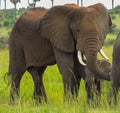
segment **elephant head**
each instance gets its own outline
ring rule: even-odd
[[[104,42],[105,37],[109,30],[109,26],[111,25],[111,20],[106,8],[105,8],[103,4],[99,3],[98,4],[92,5],[88,7],[80,7],[75,5],[75,7],[69,6],[70,5],[60,6],[56,6],[50,9],[42,19],[40,23],[39,28],[40,31],[42,36],[49,40],[53,46],[54,47],[59,49],[65,52],[71,53],[77,51],[78,51],[78,55],[80,52],[83,58],[84,55],[86,58],[86,64],[91,72],[96,74],[93,75],[97,75],[97,78],[106,79],[106,80],[110,80],[110,78],[107,73],[106,73],[99,69],[99,65],[98,67],[96,61],[97,57],[97,54],[101,49]],[[84,62],[81,63],[84,65]]]

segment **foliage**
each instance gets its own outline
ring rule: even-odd
[[[120,14],[120,5],[119,5],[114,8],[110,10],[109,11],[110,14]]]
[[[8,9],[4,10],[0,10],[0,34],[3,35],[4,39],[5,37],[4,42],[3,44],[3,38],[0,37],[0,48],[8,47],[7,44],[8,46],[7,42],[8,44],[8,38],[11,30],[15,23],[13,17],[14,19],[14,14],[13,16],[14,12],[14,9]],[[17,18],[20,18],[18,17],[28,9],[22,8],[18,10],[17,11]]]
[[[40,0],[33,0],[32,4],[31,2],[30,4],[29,0],[28,1],[28,5],[29,4],[28,8],[35,8],[36,6],[36,2],[40,2]]]
[[[41,0],[32,0],[35,2],[39,2]]]
[[[9,26],[9,22],[8,21],[4,21],[4,27],[5,27]]]
[[[107,47],[112,46],[114,42],[116,37],[118,36],[110,33],[107,35],[106,41],[105,39],[104,46]]]
[[[10,0],[13,4],[16,4],[21,1],[19,0]]]
[[[5,38],[0,38],[0,48],[8,48],[8,40]]]

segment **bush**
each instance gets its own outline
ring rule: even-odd
[[[116,27],[116,25],[115,24],[111,24],[113,25],[109,28],[109,32],[112,33],[113,33]]]
[[[0,36],[0,48],[7,48],[8,46],[8,39],[7,39],[3,37],[1,38]]]
[[[107,39],[104,44],[107,48],[108,47],[112,45],[113,45],[115,39]]]
[[[113,15],[114,14],[120,14],[120,5],[118,5],[118,6],[110,10],[109,9],[109,13]]]
[[[9,21],[4,21],[4,27],[10,26],[9,25]]]
[[[115,20],[116,18],[116,16],[115,15],[111,15],[112,20]]]
[[[0,22],[0,27],[1,29],[2,25]]]

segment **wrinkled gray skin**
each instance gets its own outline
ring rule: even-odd
[[[120,85],[120,33],[119,33],[114,43],[112,57],[112,61],[111,76],[111,88],[109,92],[108,99],[108,103],[111,104],[113,104],[110,102],[114,102],[114,105],[117,105],[117,98],[118,92]]]
[[[95,78],[94,76],[86,66],[85,71],[86,75],[85,79],[86,85],[87,96],[87,100],[88,104],[91,100],[93,100],[95,95],[93,94],[96,94],[96,98],[99,100],[100,100],[101,94],[102,82],[104,81],[101,79]],[[111,66],[110,62],[107,61],[103,59],[101,60],[97,60],[97,63],[99,67],[104,71],[102,72],[110,73],[111,71]]]
[[[80,75],[84,74],[83,67],[79,62],[77,58],[77,51],[81,51],[83,55],[85,55],[86,59],[86,63],[90,71],[99,78],[107,80],[111,80],[107,73],[104,73],[99,67],[96,62],[97,54],[101,49],[111,24],[111,20],[106,8],[105,9],[104,5],[99,3],[99,4],[92,5],[88,7],[80,7],[76,5],[72,6],[56,6],[52,8],[49,11],[45,9],[43,11],[39,8],[32,9],[28,11],[22,15],[20,17],[16,23],[11,33],[9,41],[9,52],[10,56],[9,69],[8,75],[12,75],[11,96],[11,100],[14,101],[15,97],[19,95],[19,91],[20,81],[23,75],[26,70],[32,75],[35,87],[34,88],[34,98],[36,98],[40,101],[43,96],[46,102],[47,99],[43,83],[43,74],[48,65],[57,64],[63,79],[64,89],[64,93],[65,95],[70,93],[75,96],[79,95],[78,94]]]

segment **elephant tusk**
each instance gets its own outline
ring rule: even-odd
[[[81,65],[85,66],[87,65],[83,62],[82,58],[82,54],[81,51],[78,51],[78,59]]]
[[[105,54],[101,48],[99,52],[101,55],[101,56],[107,60],[109,60],[109,59]]]

